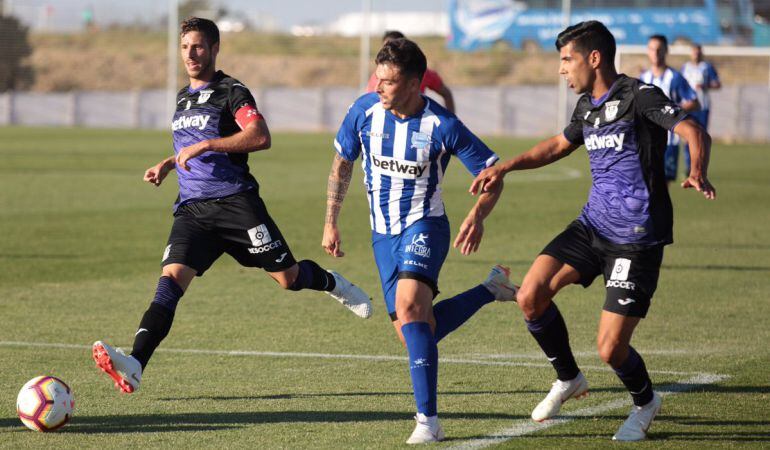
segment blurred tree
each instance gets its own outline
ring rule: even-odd
[[[25,89],[32,85],[34,78],[34,73],[31,67],[26,64],[24,59],[33,52],[28,40],[28,29],[21,24],[19,20],[11,16],[2,16],[0,19],[0,44],[2,47],[2,64],[0,64],[0,92],[16,89]]]
[[[178,12],[180,21],[192,16],[199,14],[203,12],[209,12],[213,10],[213,9],[209,0],[184,0],[179,2],[179,7]]]

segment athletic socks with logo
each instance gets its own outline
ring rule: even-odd
[[[131,355],[141,363],[143,370],[147,364],[154,351],[168,334],[172,325],[176,307],[184,292],[180,286],[170,277],[164,276],[159,280],[154,299],[140,321],[139,328],[135,335],[133,347]]]
[[[629,353],[625,362],[619,367],[614,369],[616,374],[626,387],[632,396],[634,405],[639,406],[643,406],[649,403],[653,398],[653,394],[652,383],[643,360],[633,347],[629,347]]]
[[[570,347],[568,332],[563,318],[555,303],[552,301],[546,310],[539,318],[529,321],[525,321],[528,329],[546,355],[553,366],[557,373],[557,378],[562,381],[566,381],[574,379],[578,375],[579,370]]]
[[[407,347],[411,379],[418,412],[430,417],[437,415],[437,387],[438,365],[438,351],[434,337],[429,324],[425,322],[411,322],[402,326],[401,330]]]
[[[487,289],[484,286],[480,285],[453,297],[442,301],[434,305],[433,311],[436,323],[434,338],[437,343],[447,335],[459,327],[471,317],[482,307],[488,303],[494,301],[494,295]]]
[[[308,289],[328,292],[333,290],[336,286],[336,282],[333,275],[322,268],[318,264],[311,260],[303,260],[298,262],[299,271],[297,277],[294,282],[289,288],[290,290],[297,291],[304,289]]]

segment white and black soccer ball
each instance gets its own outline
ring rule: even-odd
[[[28,381],[21,389],[17,398],[17,413],[23,424],[32,430],[45,432],[57,430],[66,424],[72,416],[74,408],[74,399],[70,387],[60,379],[50,376],[38,376]]]

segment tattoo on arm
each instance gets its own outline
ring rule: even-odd
[[[325,220],[325,224],[336,224],[338,217],[352,177],[353,167],[353,162],[345,160],[336,153],[329,176],[327,190],[327,208]]]

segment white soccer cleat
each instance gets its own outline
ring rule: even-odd
[[[422,444],[442,441],[445,437],[444,431],[438,420],[438,416],[433,416],[429,417],[421,413],[417,413],[415,417],[417,424],[412,434],[406,442],[408,444]]]
[[[127,356],[121,348],[116,349],[101,341],[96,341],[93,345],[92,350],[93,358],[99,368],[110,376],[114,381],[117,388],[126,393],[131,393],[139,389],[142,373],[141,363],[132,356]]]
[[[531,415],[532,419],[539,422],[552,418],[559,413],[562,404],[571,398],[580,399],[588,395],[588,383],[582,373],[579,373],[577,377],[571,380],[565,381],[558,380],[554,382],[550,391],[547,395],[534,409]]]
[[[662,399],[659,394],[653,392],[653,398],[648,404],[641,406],[633,406],[628,418],[621,426],[613,437],[613,440],[620,441],[637,441],[644,440],[647,436],[647,432],[654,418],[661,410]]]
[[[340,274],[334,271],[327,271],[332,274],[335,280],[336,285],[334,289],[327,293],[337,300],[359,317],[366,319],[371,317],[373,309],[371,302],[371,297],[358,287],[346,279]]]
[[[482,285],[494,295],[496,301],[516,301],[516,296],[518,288],[509,280],[510,270],[509,268],[501,265],[495,265],[492,269],[489,275]]]

